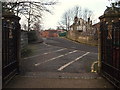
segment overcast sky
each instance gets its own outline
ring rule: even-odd
[[[110,4],[109,0],[55,0],[53,1],[58,1],[59,2],[58,4],[53,7],[55,8],[51,8],[53,13],[54,14],[45,13],[43,17],[42,23],[43,29],[47,29],[52,28],[56,29],[56,28],[58,25],[58,23],[61,19],[64,12],[73,7],[77,5],[77,6],[81,6],[84,10],[84,8],[88,8],[89,10],[93,11],[94,15],[94,20],[95,18],[96,23],[99,22],[99,18],[98,20],[99,16],[101,16],[103,14],[106,8],[106,6],[110,6]],[[51,1],[53,0],[45,0],[47,1]],[[36,0],[34,1],[38,1],[40,0]],[[22,20],[21,21],[22,23]],[[25,23],[25,20],[24,21]]]
[[[59,22],[64,12],[70,8],[71,8],[77,5],[81,6],[83,8],[89,8],[87,9],[92,10],[95,16],[94,18],[96,19],[96,23],[97,22],[100,20],[97,18],[103,14],[105,9],[107,8],[105,7],[110,5],[110,2],[107,0],[58,0],[59,2],[55,7],[54,5],[53,14],[53,15],[46,13],[44,16],[43,25],[44,23],[44,28],[47,28],[45,29],[50,28],[56,28],[57,24],[58,26],[58,20]]]

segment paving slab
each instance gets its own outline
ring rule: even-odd
[[[71,75],[67,74],[66,78],[64,75],[60,77],[56,78],[50,77],[43,77],[36,75],[35,76],[31,75],[32,76],[28,75],[24,76],[20,75],[16,76],[12,81],[11,79],[11,82],[6,85],[6,88],[114,88],[107,80],[101,77],[93,78],[78,78],[82,76],[80,76],[73,74],[75,75]],[[75,77],[73,79],[73,76],[77,76]]]

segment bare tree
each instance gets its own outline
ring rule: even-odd
[[[68,20],[70,20],[68,12],[66,12],[63,14],[63,18],[62,16],[63,20],[61,22],[62,26],[67,30],[68,30],[69,23],[70,21]]]
[[[73,13],[74,11],[74,15],[73,16],[77,16],[81,18],[82,16],[82,8],[79,6],[75,6],[72,11]],[[74,18],[75,17],[73,17],[73,18]]]
[[[75,16],[83,17],[82,16],[81,7],[80,6],[76,6],[68,10],[64,13],[60,22],[58,22],[59,26],[64,27],[64,29],[69,30],[70,25],[72,24]]]
[[[41,26],[39,21],[35,22],[34,21],[33,30],[35,30],[36,34],[39,40],[40,36],[40,32]]]
[[[28,21],[28,32],[30,30],[31,24],[35,22],[36,21],[38,21],[38,23],[41,19],[44,12],[47,12],[52,13],[50,9],[49,10],[49,6],[52,6],[56,4],[57,2],[56,1],[52,1],[46,2],[42,0],[39,0],[39,2],[37,2],[29,0],[21,0],[23,1],[19,0],[8,0],[10,1],[7,0],[7,1],[3,3],[3,8],[8,11],[14,12],[16,15],[21,16],[22,15],[26,17]]]
[[[93,14],[94,13],[90,10],[86,8],[83,10],[83,14],[81,15],[83,15],[83,19],[87,21],[88,21],[88,18],[92,18]]]
[[[33,26],[33,30],[40,31],[41,27],[41,26],[39,21],[35,22],[34,22]]]

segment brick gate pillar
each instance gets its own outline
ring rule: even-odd
[[[113,21],[114,23],[119,21],[120,19],[120,8],[116,7],[114,5],[110,7],[106,7],[108,8],[105,10],[103,15],[99,17],[101,25],[102,24],[106,24],[103,26],[107,26],[105,25],[109,26],[107,28],[108,32],[107,35],[108,33],[107,39],[108,37],[108,40],[112,42],[112,37],[113,39],[112,34],[112,25]],[[101,32],[102,28],[100,27],[98,38],[99,39],[98,42],[99,42],[98,47],[98,52],[99,52],[98,56],[99,62],[98,60],[99,74],[101,71],[101,64],[102,66],[101,61],[102,61],[101,58],[102,58],[101,55],[102,54],[101,49],[102,45],[101,44]]]

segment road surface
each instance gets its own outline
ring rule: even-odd
[[[40,73],[53,73],[82,73],[90,73],[91,71],[91,67],[93,63],[93,62],[97,61],[97,47],[87,45],[78,43],[76,43],[72,41],[66,39],[60,38],[46,38],[48,39],[44,39],[44,43],[40,44],[36,44],[38,45],[34,46],[38,48],[35,50],[34,51],[35,54],[31,56],[24,58],[21,63],[21,70],[24,74],[29,73],[34,73],[34,74],[39,72]]]
[[[93,63],[93,62],[97,61],[97,47],[87,45],[76,43],[72,41],[66,39],[60,38],[46,38],[48,39],[44,39],[44,43],[38,43],[30,45],[31,49],[34,49],[32,55],[28,57],[24,58],[20,61],[20,71],[21,71],[20,75],[18,75],[5,87],[8,88],[112,88],[114,87],[103,78],[96,73],[91,73],[91,66]]]

